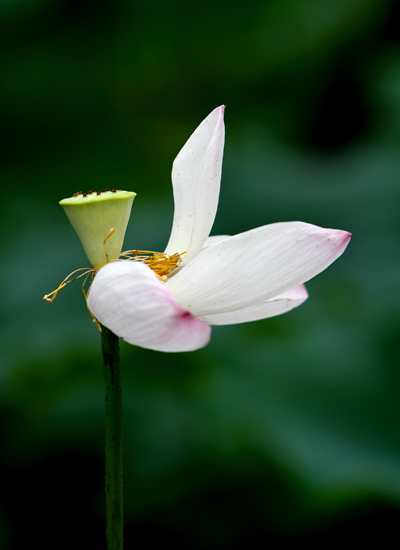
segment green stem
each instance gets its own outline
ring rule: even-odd
[[[101,325],[102,331],[101,336],[103,360],[103,367],[105,394],[105,482],[106,504],[106,528],[107,550],[123,550],[123,483],[122,460],[122,394],[119,349],[119,339],[115,334],[105,327]]]

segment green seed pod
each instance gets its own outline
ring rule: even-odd
[[[93,190],[86,194],[80,192],[69,198],[61,200],[59,204],[63,207],[82,244],[88,259],[96,271],[110,261],[118,259],[121,253],[126,229],[130,216],[133,200],[137,193],[123,191],[119,189],[97,192]]]

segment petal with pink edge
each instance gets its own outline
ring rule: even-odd
[[[343,253],[350,239],[351,234],[338,230],[326,229],[301,222],[288,222],[267,225],[234,236],[221,241],[206,249],[165,284],[178,300],[182,307],[197,317],[243,309],[274,297],[309,280],[327,267]]]
[[[215,217],[218,205],[222,165],[225,132],[224,127],[224,105],[215,109],[198,127],[180,151],[173,164],[172,175],[175,208],[172,231],[165,253],[169,255],[185,252],[180,269],[196,256],[210,233]]]
[[[176,299],[168,290],[163,282],[145,265],[139,262],[118,261],[108,264],[99,270],[90,289],[88,300],[88,307],[95,316],[101,323],[127,342],[145,348],[167,352],[173,352],[192,351],[203,347],[209,342],[211,330],[208,325],[200,321],[184,310]]]
[[[258,304],[239,310],[217,314],[199,317],[199,319],[211,325],[225,325],[249,322],[264,319],[283,314],[299,306],[308,298],[308,294],[304,285],[300,285],[292,289],[275,297]]]

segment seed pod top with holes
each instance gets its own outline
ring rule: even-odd
[[[87,193],[78,192],[72,197],[61,200],[59,204],[63,207],[82,244],[89,261],[96,270],[110,261],[118,259],[121,253],[125,234],[131,211],[132,203],[137,193],[119,190],[118,188],[111,190],[103,190],[99,192],[93,190]]]

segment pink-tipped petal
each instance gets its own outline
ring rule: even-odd
[[[301,222],[288,222],[266,225],[226,239],[205,250],[168,281],[166,285],[183,307],[197,317],[205,316],[243,309],[270,299],[307,281],[322,271],[341,255],[349,242],[350,234],[343,231],[322,228]]]
[[[129,343],[145,348],[167,352],[174,352],[191,351],[204,347],[209,342],[211,330],[208,325],[200,321],[184,310],[176,299],[168,290],[165,285],[154,273],[149,267],[139,262],[118,261],[108,264],[99,270],[92,284],[88,299],[88,307],[98,320],[105,326]]]
[[[217,210],[219,195],[225,132],[224,127],[224,106],[215,109],[198,127],[180,151],[173,164],[172,177],[175,207],[173,225],[169,241],[165,251],[168,255],[185,252],[180,269],[197,255],[208,236],[213,224]]]
[[[210,325],[225,325],[242,323],[264,319],[276,316],[288,312],[302,304],[307,299],[308,295],[305,285],[300,285],[292,289],[273,298],[246,308],[239,310],[217,314],[199,317],[199,319]]]

